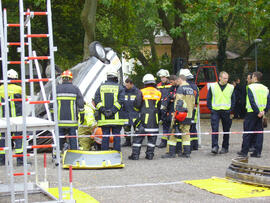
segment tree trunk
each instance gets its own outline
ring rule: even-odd
[[[187,62],[189,58],[189,53],[190,49],[188,39],[187,41],[186,33],[182,33],[183,37],[181,37],[173,38],[172,47],[171,45],[172,60],[180,57],[186,59]]]
[[[180,14],[175,14],[174,21],[175,22],[171,23],[166,14],[165,11],[160,8],[159,7],[158,12],[159,16],[162,22],[162,25],[165,29],[167,33],[171,36],[173,40],[171,48],[171,61],[173,62],[177,58],[183,58],[187,61],[188,61],[190,49],[189,43],[187,39],[187,34],[184,32],[180,32],[180,36],[174,37],[170,35],[170,31],[172,28],[181,27],[182,18],[178,15]],[[182,13],[186,13],[186,8],[183,0],[175,0],[174,3],[174,8]]]
[[[228,37],[226,33],[226,25],[224,21],[223,22],[223,18],[219,18],[218,23],[218,29],[219,33],[218,38],[219,36],[218,43],[218,51],[217,62],[217,66],[220,72],[221,71],[222,71],[227,58],[226,53],[226,48]]]
[[[97,1],[98,0],[85,0],[84,6],[82,11],[81,14],[81,21],[85,31],[84,42],[84,51],[83,58],[85,61],[88,57],[89,59],[89,49],[88,47],[91,42],[95,40],[95,35],[96,19]]]

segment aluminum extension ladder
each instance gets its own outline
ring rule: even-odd
[[[62,187],[62,180],[59,145],[59,135],[57,123],[56,87],[55,72],[54,53],[56,49],[53,44],[52,18],[51,7],[51,1],[47,0],[47,12],[33,12],[28,9],[27,12],[24,13],[23,0],[19,0],[19,6],[20,20],[19,24],[7,24],[7,12],[5,8],[2,14],[2,1],[0,0],[0,29],[1,51],[2,68],[3,78],[2,82],[7,91],[8,83],[21,83],[22,89],[22,96],[21,100],[22,104],[22,116],[20,122],[22,135],[17,138],[22,139],[23,147],[23,155],[24,159],[23,172],[19,173],[14,173],[13,158],[17,156],[12,154],[11,135],[15,128],[14,120],[9,115],[10,108],[8,104],[12,100],[8,99],[8,94],[5,90],[5,102],[1,104],[5,107],[5,122],[6,128],[5,130],[7,147],[0,150],[5,150],[8,155],[6,163],[6,168],[7,176],[10,179],[8,187],[11,195],[11,203],[20,201],[28,202],[28,190],[29,188],[28,175],[35,175],[35,183],[38,188],[39,186],[37,163],[37,148],[56,147],[56,161],[58,164],[57,170],[58,180],[59,199],[54,199],[58,202],[63,202]],[[26,112],[26,104],[44,104],[47,110],[48,103],[53,103],[54,113],[54,122],[50,121],[49,125],[54,132],[55,137],[54,141],[54,145],[36,145],[36,131],[41,128],[41,123],[45,123],[44,119],[40,119],[36,124],[28,125],[33,119],[38,120],[35,116],[34,108],[31,108],[31,117],[27,117]],[[31,101],[34,97],[34,87],[33,82],[41,82],[52,81],[52,100],[50,101],[43,97],[44,101]],[[33,60],[37,64],[37,60],[50,60],[51,70],[51,78],[34,78],[33,69]],[[35,16],[47,16],[48,30],[48,34],[31,34],[31,19]],[[32,38],[48,38],[49,42],[49,52],[50,56],[36,56],[32,46]],[[21,80],[8,80],[7,76],[8,64],[18,64],[21,68]],[[24,176],[23,191],[24,189],[24,199],[15,199],[16,195],[16,184],[14,180],[16,176]],[[20,27],[20,42],[8,42],[8,27]],[[20,61],[8,61],[8,46],[18,46],[17,50],[20,53],[21,59]],[[34,155],[35,159],[34,163],[35,167],[35,172],[29,172],[27,166],[27,157],[32,154],[27,154],[27,149],[34,149]],[[34,146],[27,146],[27,137],[28,139],[27,131],[33,131]],[[30,91],[31,99],[26,98],[26,83],[30,83]],[[25,74],[25,64],[29,64],[30,79],[26,79]],[[25,56],[25,47],[28,46],[28,56]],[[25,26],[27,29],[27,34],[25,34]],[[40,188],[43,192],[47,192],[41,188]],[[27,42],[24,41],[26,37]]]

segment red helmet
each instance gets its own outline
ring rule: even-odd
[[[187,112],[185,112],[175,111],[175,115],[174,115],[176,120],[180,121],[180,122],[184,121],[187,116]]]
[[[71,72],[72,71],[67,70],[65,71],[61,74],[62,79],[63,77],[67,77],[71,79],[73,78],[73,76]]]

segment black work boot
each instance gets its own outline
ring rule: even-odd
[[[154,154],[146,154],[145,158],[149,160],[152,160],[154,156]]]
[[[0,154],[0,166],[4,166],[5,164],[5,154]]]
[[[179,156],[183,155],[182,154],[182,142],[177,142],[176,147],[176,152],[178,155]]]
[[[186,158],[190,158],[191,150],[190,149],[190,145],[184,145],[183,148],[183,154],[180,156]]]
[[[167,145],[167,140],[163,139],[161,139],[161,143],[158,145],[156,146],[159,148],[165,148]]]
[[[128,159],[133,160],[138,160],[139,159],[139,155],[131,154],[128,158]]]
[[[161,158],[175,158],[176,156],[176,146],[170,145],[169,146],[169,153],[167,153],[161,156]]]
[[[194,150],[198,150],[198,140],[193,140],[191,146],[191,147],[192,152]]]
[[[125,143],[122,144],[122,147],[126,147],[131,146],[131,137],[125,137],[126,141],[125,139]]]
[[[139,158],[141,147],[134,147],[133,145],[132,149],[132,153],[128,158],[128,159],[133,160],[138,160]]]

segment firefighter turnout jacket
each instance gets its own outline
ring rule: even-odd
[[[137,96],[135,100],[134,106],[135,110],[139,111],[140,113],[139,119],[136,122],[136,127],[140,126],[141,124],[144,128],[145,133],[153,133],[158,132],[159,128],[158,126],[159,118],[159,113],[161,96],[161,92],[154,87],[150,86],[144,88],[139,91]]]
[[[138,116],[138,112],[134,110],[134,105],[135,99],[139,91],[140,90],[136,87],[134,86],[130,89],[125,88],[125,93],[124,108],[123,108],[125,115],[125,117],[128,121],[128,123],[124,123],[131,126],[134,123]]]
[[[117,83],[112,80],[113,79],[108,79],[105,83],[101,84],[101,85],[96,92],[95,95],[94,101],[96,105],[96,109],[98,110],[98,115],[97,119],[98,123],[98,126],[105,126],[120,125],[124,125],[126,121],[125,116],[124,118],[123,110],[122,108],[124,103],[125,97],[125,93],[124,88]],[[108,114],[105,112],[110,112],[107,117],[104,115]]]
[[[72,84],[72,82],[67,81],[63,81],[63,83],[58,85],[57,84],[56,91],[57,102],[58,114],[58,126],[61,127],[77,127],[78,123],[79,113],[84,113],[84,100],[79,88]]]
[[[20,101],[11,101],[10,100],[9,105],[10,116],[13,117],[21,116],[22,114],[22,102]],[[22,91],[21,86],[14,84],[8,84],[8,95],[9,99],[21,99],[21,95]],[[1,102],[2,102],[6,101],[4,100],[5,96],[5,92],[4,85],[1,85],[0,88],[0,98]],[[0,105],[0,117],[4,117],[5,115],[5,109],[3,105]]]
[[[161,92],[162,98],[163,99],[168,96],[168,95],[170,91],[170,89],[172,85],[169,83],[165,83],[159,82],[161,83],[158,83],[156,87],[157,87],[157,89]]]
[[[176,107],[177,104],[179,100],[182,100],[186,106],[187,110],[188,110],[187,115],[187,116],[184,121],[181,122],[181,124],[184,124],[191,125],[192,121],[192,117],[195,104],[195,97],[194,92],[192,88],[187,82],[183,82],[178,88],[176,92],[176,97],[174,105]]]

